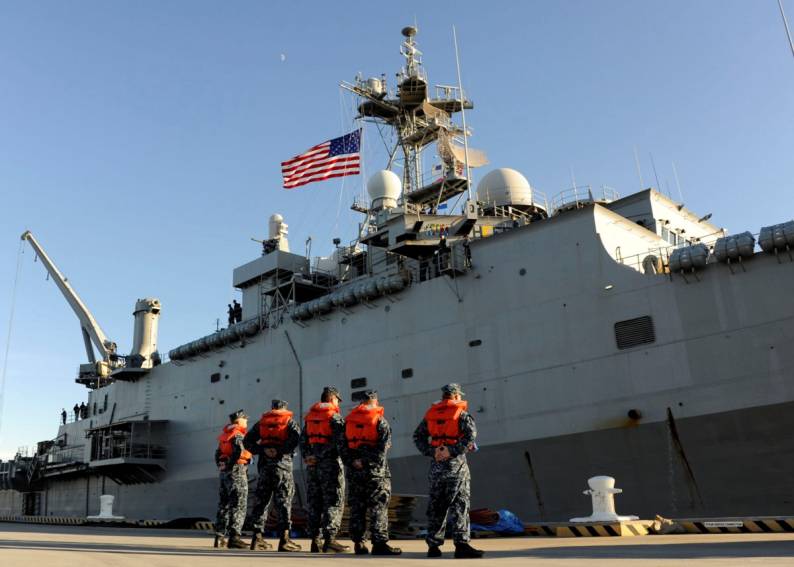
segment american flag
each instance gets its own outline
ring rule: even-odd
[[[311,148],[305,152],[281,163],[284,188],[290,189],[304,185],[312,182],[350,175],[356,175],[360,173],[360,149],[361,129],[342,136],[322,143]]]

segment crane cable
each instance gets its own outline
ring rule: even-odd
[[[2,368],[0,372],[0,433],[2,430],[2,421],[3,415],[5,386],[9,354],[12,334],[17,292],[18,282],[22,264],[22,260],[24,253],[24,241],[20,240],[16,269],[12,290],[10,311],[8,325],[8,330],[6,340],[5,350]]]

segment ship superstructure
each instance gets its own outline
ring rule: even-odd
[[[636,513],[674,516],[792,514],[794,444],[787,432],[794,423],[794,355],[787,346],[794,332],[794,300],[788,290],[793,275],[794,222],[768,226],[756,233],[730,234],[652,188],[622,198],[610,187],[572,187],[548,200],[516,170],[498,167],[484,175],[474,191],[467,174],[471,167],[487,165],[485,155],[460,142],[469,133],[452,116],[473,106],[458,88],[441,86],[432,97],[412,28],[405,28],[402,50],[405,62],[393,91],[382,77],[342,84],[360,98],[360,118],[397,133],[386,167],[367,180],[369,201],[352,205],[363,214],[360,237],[350,244],[336,241],[333,255],[315,260],[289,250],[286,219],[272,215],[261,255],[233,271],[233,285],[242,292],[243,321],[170,350],[167,359],[134,373],[89,383],[89,418],[62,426],[54,440],[41,443],[35,457],[7,465],[0,478],[10,490],[0,493],[0,509],[24,506],[41,514],[86,515],[97,511],[99,494],[115,494],[117,513],[142,520],[213,516],[217,478],[212,459],[215,435],[230,411],[242,406],[253,416],[278,396],[305,410],[326,384],[336,384],[351,405],[370,387],[378,390],[395,435],[391,454],[395,493],[425,492],[427,459],[416,454],[410,435],[444,382],[461,382],[479,429],[479,452],[471,456],[474,506],[509,507],[525,518],[566,519],[587,507],[580,490],[587,476],[610,474],[624,487],[620,508]],[[441,166],[424,173],[423,150],[434,143]],[[402,175],[392,172],[399,154]]]

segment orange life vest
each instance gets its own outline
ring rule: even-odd
[[[287,440],[289,432],[288,424],[293,416],[292,412],[286,409],[273,409],[263,414],[259,422],[260,445],[281,445]]]
[[[356,449],[361,446],[371,446],[376,444],[378,440],[378,434],[377,425],[384,413],[384,408],[378,405],[372,406],[365,404],[360,404],[354,408],[346,418],[345,423],[345,434],[347,442],[349,448]]]
[[[431,446],[436,447],[444,445],[455,445],[462,436],[459,427],[460,414],[467,409],[467,402],[462,400],[442,399],[441,401],[434,403],[426,413],[425,418],[431,438]]]
[[[326,444],[330,442],[333,436],[331,424],[331,419],[334,415],[339,413],[339,408],[333,404],[326,402],[318,402],[313,405],[307,415],[305,424],[308,440],[310,444]]]
[[[228,460],[234,451],[233,440],[237,435],[245,436],[247,429],[235,424],[229,424],[224,427],[222,433],[218,436],[219,446],[222,460]],[[252,454],[244,448],[235,464],[248,464],[252,458]]]

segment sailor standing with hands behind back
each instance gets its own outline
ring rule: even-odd
[[[414,442],[421,454],[432,458],[429,474],[428,526],[427,531],[428,557],[441,557],[448,517],[455,547],[454,558],[478,558],[483,556],[484,552],[471,547],[469,512],[470,502],[470,474],[465,454],[473,449],[476,436],[476,428],[473,418],[467,411],[467,402],[462,400],[463,393],[459,384],[451,383],[442,387],[442,399],[432,405],[416,429],[413,436]]]
[[[339,412],[340,395],[335,386],[328,386],[323,389],[320,402],[314,404],[306,416],[300,439],[301,452],[306,465],[308,529],[312,540],[310,551],[314,553],[324,552],[339,553],[347,551],[349,547],[340,543],[335,538],[340,527],[343,510],[344,476],[340,454],[340,450],[344,441],[344,421]],[[321,547],[320,535],[324,536],[324,542]]]
[[[364,542],[368,516],[372,544],[372,555],[400,555],[402,550],[388,545],[388,512],[391,495],[391,476],[387,459],[387,453],[391,445],[391,429],[384,415],[384,408],[379,405],[377,391],[367,390],[361,403],[353,409],[345,419],[345,443],[343,447],[343,459],[348,471],[348,500],[350,508],[350,531],[356,555],[364,555],[370,553]]]
[[[295,490],[293,472],[293,455],[299,443],[300,429],[293,419],[293,413],[287,409],[288,402],[276,399],[271,401],[271,409],[263,414],[258,422],[246,435],[244,441],[245,447],[258,456],[257,466],[259,477],[256,488],[252,513],[253,521],[253,537],[249,548],[253,550],[267,550],[272,547],[265,542],[263,534],[271,500],[275,509],[277,520],[276,528],[280,537],[278,552],[298,552],[302,547],[290,539],[291,517],[291,508]]]
[[[244,448],[243,440],[247,430],[247,416],[242,409],[229,415],[230,423],[225,426],[218,438],[218,447],[215,454],[215,462],[219,471],[220,483],[218,511],[215,526],[216,534],[214,547],[223,547],[228,536],[228,548],[247,549],[248,545],[240,539],[247,509],[248,484],[247,467],[253,455]]]

